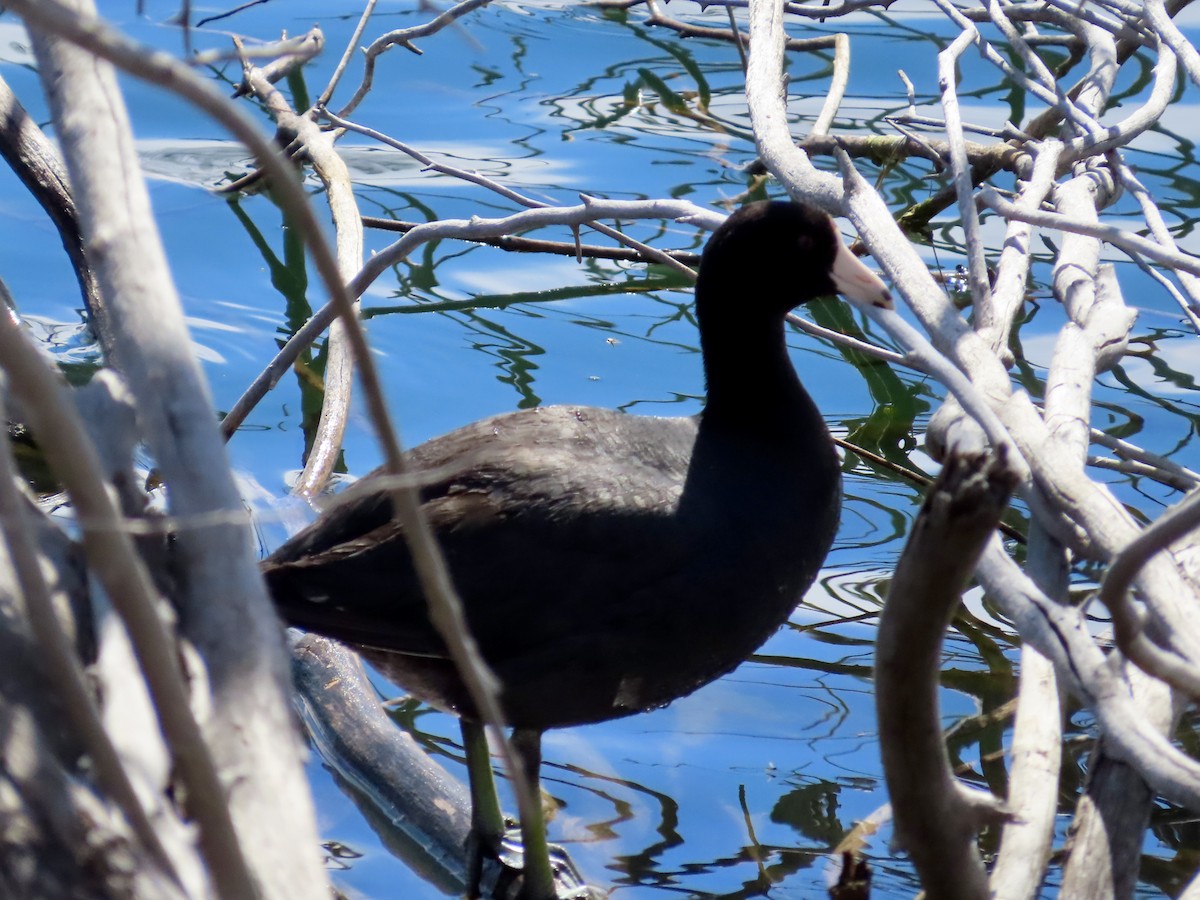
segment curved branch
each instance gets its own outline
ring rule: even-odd
[[[986,454],[952,454],[927,495],[896,569],[880,619],[875,658],[876,705],[884,772],[894,812],[896,839],[907,849],[929,899],[988,898],[987,875],[975,841],[980,827],[1001,816],[992,796],[969,791],[953,777],[943,737],[939,702],[941,651],[944,632],[984,546],[995,529],[1017,480],[1000,455]]]

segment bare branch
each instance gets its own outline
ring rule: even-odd
[[[262,79],[271,84],[276,83],[321,53],[324,48],[324,33],[318,28],[314,27],[305,35],[287,42],[273,56],[272,62],[256,70]],[[241,41],[235,38],[235,42],[238,56],[243,62],[251,58],[251,54],[246,50]],[[248,94],[253,90],[245,80],[235,89],[233,97],[240,97]]]
[[[942,637],[983,545],[992,534],[1017,480],[1003,463],[1003,455],[954,454],[946,461],[942,472],[930,490],[897,566],[880,620],[876,644],[875,683],[883,765],[894,813],[896,837],[909,852],[928,898],[988,898],[987,875],[977,849],[976,836],[980,826],[1001,816],[992,797],[970,793],[953,776],[942,735],[938,695]]]
[[[323,183],[334,223],[338,264],[342,280],[349,280],[362,265],[363,239],[361,218],[346,165],[334,149],[332,135],[323,132],[311,119],[296,114],[279,91],[275,89],[266,72],[246,63],[244,81],[247,90],[265,102],[279,127],[296,138]],[[340,321],[333,324],[328,338],[321,413],[307,460],[294,490],[301,495],[311,497],[322,491],[340,456],[346,424],[348,420],[353,376],[353,360],[345,327]],[[372,406],[384,406],[383,397],[375,397]]]
[[[229,897],[254,897],[253,879],[244,860],[225,801],[225,791],[201,730],[193,717],[173,634],[168,631],[156,608],[157,595],[151,579],[122,525],[121,516],[108,492],[97,455],[62,384],[9,315],[0,315],[0,357],[11,387],[53,467],[66,486],[73,505],[90,523],[84,527],[83,540],[90,564],[126,625],[154,699],[159,721],[188,790],[190,811],[200,826],[202,847],[211,871]]]
[[[328,104],[348,65],[355,52],[366,26],[374,11],[377,0],[367,0],[364,6],[363,12],[329,81],[315,103],[314,107],[323,108]]]
[[[971,293],[976,302],[989,306],[991,289],[981,237],[978,213],[971,201],[973,186],[964,140],[955,84],[958,61],[965,48],[976,40],[977,34],[972,30],[961,33],[945,50],[938,54],[938,71],[942,105],[946,120],[950,167],[955,187],[965,235],[969,280]]]
[[[648,219],[669,219],[714,228],[724,219],[721,215],[686,201],[602,201],[589,198],[584,204],[571,207],[540,207],[499,219],[445,220],[415,226],[402,238],[370,258],[359,273],[344,287],[351,297],[359,297],[379,277],[426,242],[447,239],[479,241],[546,226],[597,226],[599,217],[623,220]],[[338,315],[336,305],[332,301],[315,313],[288,341],[268,366],[248,388],[230,410],[222,427],[227,436],[241,423],[249,412],[289,369],[299,355],[319,337]],[[655,251],[654,258],[661,261],[665,255]]]
[[[1166,11],[1164,0],[1145,0],[1143,13],[1146,25],[1181,59],[1189,79],[1200,87],[1200,54],[1180,31]]]
[[[0,451],[0,525],[24,603],[24,611],[43,657],[44,669],[52,686],[57,692],[76,735],[88,752],[99,785],[119,808],[136,836],[168,878],[178,883],[178,876],[171,861],[135,792],[97,710],[73,643],[67,635],[56,614],[51,593],[42,572],[38,553],[27,518],[34,513],[26,499],[17,489],[19,478],[7,443]],[[3,393],[0,393],[0,418],[4,417]]]
[[[1063,215],[1031,209],[1022,209],[1001,197],[997,191],[990,187],[977,192],[977,202],[1011,220],[1016,220],[1056,230],[1094,237],[1119,248],[1132,255],[1139,255],[1165,266],[1194,275],[1200,275],[1200,258],[1164,248],[1159,244],[1114,226],[1077,222]]]
[[[85,305],[90,310],[102,310],[103,298],[95,277],[86,259],[74,201],[67,184],[67,175],[57,148],[30,117],[4,80],[0,78],[0,154],[42,207],[57,229],[75,273]],[[104,329],[106,321],[101,314],[97,319],[97,335],[106,353],[111,353],[112,338]]]
[[[824,135],[828,133],[842,100],[849,77],[850,59],[850,37],[844,33],[840,33],[835,36],[834,72],[825,102],[811,131],[811,135]]]
[[[451,25],[458,19],[486,5],[490,0],[463,0],[422,25],[389,32],[374,40],[364,51],[364,72],[362,80],[351,99],[339,109],[338,114],[343,117],[351,115],[369,92],[373,84],[375,68],[378,57],[395,46],[403,46],[415,53],[421,53],[411,42],[432,35]]]

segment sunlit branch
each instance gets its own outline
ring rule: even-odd
[[[1100,126],[1091,134],[1075,138],[1068,142],[1068,150],[1071,155],[1081,157],[1086,154],[1101,154],[1127,144],[1137,136],[1157,123],[1171,101],[1175,90],[1176,60],[1174,52],[1163,44],[1154,70],[1155,80],[1152,92],[1146,103],[1125,119],[1111,126]]]
[[[417,54],[422,52],[411,42],[437,33],[447,27],[454,25],[458,19],[486,5],[490,0],[463,0],[424,24],[389,32],[374,40],[364,51],[364,71],[360,84],[351,98],[337,112],[342,116],[350,116],[373,87],[377,58],[395,46],[402,46]]]
[[[1029,224],[1013,218],[1007,220],[1005,238],[996,269],[995,281],[988,305],[979,308],[976,327],[996,354],[1006,354],[1014,319],[1024,307],[1031,256],[1030,240],[1033,232]],[[1063,150],[1062,142],[1048,139],[1037,145],[1033,165],[1027,181],[1021,184],[1016,204],[1025,210],[1038,210],[1052,188]]]
[[[1145,670],[1185,690],[1191,697],[1200,696],[1200,659],[1183,657],[1155,645],[1145,634],[1140,615],[1130,606],[1129,585],[1151,558],[1200,526],[1200,494],[1193,493],[1141,531],[1119,552],[1113,557],[1095,598],[1113,613],[1115,633],[1118,645]]]
[[[499,237],[480,239],[474,242],[511,252],[547,254],[577,258],[613,260],[651,264],[658,262],[660,252],[693,270],[699,263],[700,254],[694,251],[678,250],[655,250],[654,254],[646,254],[632,247],[617,247],[517,237],[507,235]],[[365,227],[400,233],[406,233],[423,223],[363,215],[362,220]]]
[[[1168,46],[1180,57],[1189,79],[1200,87],[1200,54],[1179,30],[1168,14],[1163,0],[1144,0],[1144,9],[1143,13],[1146,23],[1158,36]]]
[[[1097,10],[1094,6],[1067,0],[1048,0],[1044,3],[1025,3],[1008,11],[1010,18],[1016,18],[1019,13],[1029,18],[1044,16],[1048,13],[1058,13],[1051,21],[1063,28],[1065,22],[1076,19],[1102,29],[1115,37],[1127,37],[1136,27],[1137,23],[1128,19],[1118,19]],[[1142,35],[1138,35],[1138,39],[1144,39]]]
[[[1158,454],[1150,452],[1127,441],[1114,437],[1093,427],[1090,434],[1091,441],[1109,449],[1124,459],[1138,462],[1154,469],[1159,470],[1180,481],[1187,483],[1189,487],[1200,483],[1200,474]]]
[[[319,96],[314,105],[318,108],[326,106],[329,102],[351,60],[357,51],[361,37],[376,7],[377,0],[367,0],[359,20],[334,71],[324,89]]]
[[[970,21],[948,0],[934,0],[949,18],[965,32],[974,35],[982,57],[996,67],[1011,81],[1058,111],[1081,132],[1087,132],[1092,119],[1083,111],[1054,83],[1053,87],[1048,87],[1012,66],[991,44],[983,39]]]
[[[1154,239],[1161,245],[1173,251],[1179,250],[1152,195],[1136,176],[1131,168],[1115,154],[1110,154],[1109,163],[1114,169],[1120,182],[1137,200]],[[1200,279],[1194,274],[1179,270],[1172,270],[1189,296],[1183,297],[1162,273],[1146,265],[1135,257],[1136,261],[1165,287],[1178,304],[1196,331],[1200,334]]]
[[[324,48],[325,38],[320,28],[314,27],[306,34],[299,38],[286,42],[282,45],[272,45],[279,48],[271,62],[258,69],[263,79],[273,85],[320,54]],[[240,39],[235,39],[236,58],[242,61],[265,56],[261,52],[255,53],[247,49]],[[250,91],[244,82],[235,89],[234,96],[239,98]],[[260,51],[264,48],[253,48]]]
[[[197,53],[189,59],[193,66],[199,67],[216,65],[220,63],[243,58],[268,59],[299,57],[306,61],[317,55],[323,45],[323,34],[317,27],[298,37],[231,51],[225,50],[212,50]],[[274,68],[266,67],[274,73]]]
[[[880,619],[875,656],[875,693],[884,771],[893,805],[897,840],[906,848],[930,897],[988,898],[987,876],[975,836],[984,825],[1002,820],[1001,804],[991,795],[968,789],[952,775],[942,731],[938,693],[942,643],[947,626],[983,545],[994,531],[1018,478],[1004,466],[1004,453],[953,453],[926,497],[896,569]]]
[[[824,135],[828,133],[842,101],[849,78],[850,64],[850,38],[844,33],[839,33],[835,36],[835,53],[832,79],[823,106],[810,132],[814,135]]]
[[[1092,467],[1125,474],[1135,477],[1152,480],[1178,491],[1190,491],[1198,485],[1200,481],[1186,477],[1182,477],[1172,472],[1134,460],[1118,459],[1096,456],[1089,456],[1086,463]]]
[[[434,160],[415,148],[372,129],[357,124],[324,110],[323,116],[339,127],[362,134],[396,149],[418,161],[427,169],[484,187],[529,209],[550,209],[551,205],[528,197],[476,172],[471,172]],[[588,223],[595,230],[635,250],[643,256],[668,267],[686,276],[694,278],[694,272],[677,259],[629,237],[617,229],[598,222]]]
[[[270,80],[266,71],[243,61],[244,83],[247,91],[264,103],[280,129],[294,135],[323,183],[335,230],[338,265],[343,280],[347,280],[361,267],[363,254],[362,224],[346,164],[334,150],[332,137],[322,132],[315,122],[295,112]],[[353,361],[345,328],[340,322],[334,322],[329,334],[324,374],[321,412],[309,453],[295,489],[301,496],[312,497],[323,490],[340,457],[346,424],[348,420],[353,374]],[[373,403],[383,405],[383,397],[376,397]]]
[[[1062,605],[1044,596],[1009,557],[995,537],[981,559],[977,574],[990,596],[996,599],[1026,640],[1055,662],[1057,674],[1066,680],[1066,687],[1096,713],[1100,725],[1110,742],[1114,753],[1139,771],[1156,791],[1191,809],[1200,811],[1200,765],[1178,750],[1145,720],[1145,713],[1131,698],[1119,667],[1111,663],[1092,638],[1085,621],[1076,608]]]
[[[944,50],[938,54],[938,78],[942,93],[941,102],[945,117],[951,175],[954,182],[964,233],[970,289],[976,302],[990,306],[990,284],[981,236],[978,212],[971,201],[974,188],[965,146],[956,89],[956,75],[960,55],[975,41],[975,34],[964,31]]]
[[[1071,232],[1096,238],[1119,248],[1133,255],[1139,255],[1170,268],[1200,276],[1200,258],[1165,248],[1155,242],[1115,226],[1081,223],[1062,215],[1039,210],[1023,209],[1003,198],[995,189],[988,187],[979,191],[975,197],[978,202],[1005,217],[1064,232]]]

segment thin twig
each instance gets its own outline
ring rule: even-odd
[[[412,41],[435,34],[460,18],[486,5],[490,0],[462,0],[427,23],[386,33],[375,40],[364,51],[364,72],[359,86],[352,97],[337,113],[342,116],[350,116],[369,92],[373,84],[377,58],[394,46],[402,46],[417,54],[422,52],[414,46]]]
[[[1148,451],[1129,442],[1116,437],[1094,428],[1090,432],[1091,441],[1107,448],[1127,459],[1137,461],[1191,483],[1200,483],[1200,474],[1177,463],[1159,454]]]
[[[314,106],[319,108],[327,106],[359,44],[361,37],[378,1],[376,0],[367,0],[355,29],[348,41],[345,49],[326,86],[315,102]]]

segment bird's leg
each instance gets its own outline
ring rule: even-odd
[[[496,788],[485,730],[481,724],[463,719],[460,723],[466,759],[471,800],[471,825],[467,849],[467,898],[479,898],[485,854],[497,860],[505,831],[505,824]]]
[[[556,895],[554,871],[550,859],[540,785],[541,747],[541,730],[514,728],[511,737],[512,746],[524,771],[526,782],[530,789],[532,803],[528,802],[521,803],[521,819],[520,824],[523,849],[523,882],[520,895],[521,900],[555,900]]]

